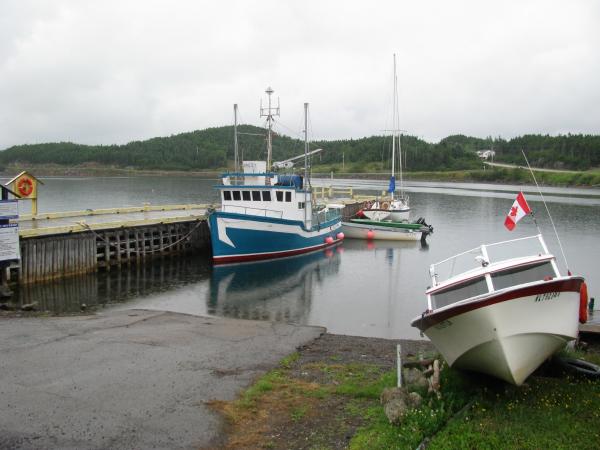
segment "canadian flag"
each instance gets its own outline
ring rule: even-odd
[[[511,231],[515,228],[517,222],[527,214],[531,213],[531,210],[522,192],[520,192],[517,197],[512,206],[505,220],[504,224],[507,229]]]

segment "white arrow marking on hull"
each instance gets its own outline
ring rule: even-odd
[[[226,232],[227,228],[225,224],[221,218],[217,218],[218,237],[220,241],[230,246],[235,248],[235,246],[228,236]]]

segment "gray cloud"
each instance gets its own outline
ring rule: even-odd
[[[385,1],[369,4],[357,1],[223,1],[219,2],[106,0],[102,1],[68,0],[42,1],[4,0],[0,5],[0,148],[22,143],[58,141],[111,144],[227,124],[232,122],[232,104],[238,102],[244,123],[260,124],[257,105],[265,87],[271,84],[282,101],[282,122],[290,129],[301,130],[302,102],[310,102],[314,138],[348,138],[376,134],[389,127],[391,106],[392,54],[397,52],[401,124],[409,133],[433,140],[455,133],[509,137],[525,133],[597,133],[600,120],[600,61],[599,2],[581,0],[569,2],[530,0],[515,2],[447,1]]]

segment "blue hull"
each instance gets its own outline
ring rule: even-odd
[[[302,222],[289,220],[216,211],[209,215],[209,223],[214,263],[226,263],[284,257],[308,252],[334,245],[340,242],[337,235],[341,230],[341,220],[337,218],[321,224],[311,230],[305,230]]]

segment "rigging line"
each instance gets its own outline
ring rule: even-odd
[[[537,188],[540,195],[549,217],[552,226],[557,239],[558,244],[564,260],[568,273],[570,273],[569,266],[563,247],[556,228],[550,212],[544,197],[542,193],[536,178],[523,149],[521,150],[531,174],[533,178]]]

